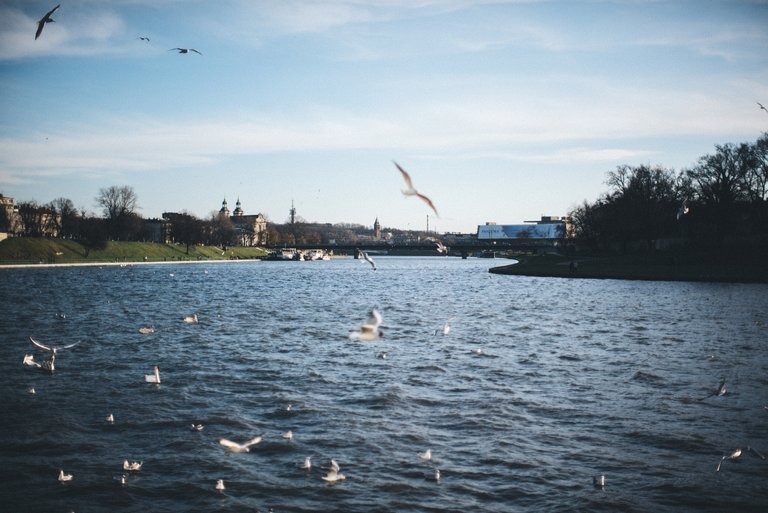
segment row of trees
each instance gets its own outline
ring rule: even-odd
[[[726,243],[740,245],[764,245],[768,243],[768,132],[752,143],[717,145],[714,154],[702,156],[693,167],[677,172],[663,167],[639,166],[622,166],[608,173],[607,184],[610,189],[594,202],[586,201],[570,213],[577,239],[594,249],[616,248],[624,252],[634,248],[653,249],[656,240],[675,239],[702,246],[718,246]]]

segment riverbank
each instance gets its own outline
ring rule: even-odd
[[[768,266],[764,260],[752,255],[737,255],[725,257],[702,253],[698,254],[666,254],[619,256],[584,256],[568,257],[556,255],[520,256],[518,263],[490,268],[489,272],[496,274],[530,276],[573,278],[672,281],[728,282],[737,283],[768,283]]]
[[[110,241],[102,248],[89,248],[77,242],[69,240],[18,237],[6,239],[0,243],[0,268],[62,265],[75,266],[143,264],[162,263],[182,263],[236,261],[260,259],[269,254],[264,248],[252,247],[233,247],[223,250],[219,247],[209,246],[190,246],[188,254],[185,245],[136,242],[122,242]]]

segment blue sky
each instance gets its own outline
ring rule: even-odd
[[[429,216],[431,230],[471,232],[487,220],[510,225],[545,215],[563,215],[585,200],[593,201],[606,190],[605,175],[619,165],[659,164],[680,171],[722,143],[754,141],[768,128],[768,114],[756,102],[768,105],[768,1],[710,1],[616,0],[610,1],[310,0],[64,0],[39,39],[34,41],[36,22],[59,1],[0,0],[0,194],[45,203],[59,197],[71,198],[77,207],[99,213],[94,199],[102,186],[129,185],[135,189],[143,217],[158,217],[165,211],[188,211],[205,218],[227,198],[231,209],[239,196],[246,213],[263,212],[272,222],[285,222],[292,200],[304,220],[371,224],[377,216],[385,227],[423,229],[430,211],[423,202],[400,194],[404,184],[392,161],[409,170],[417,189],[431,197],[441,216]],[[177,54],[173,47],[197,48],[202,54]]]

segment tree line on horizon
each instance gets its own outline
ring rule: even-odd
[[[593,202],[585,201],[570,213],[575,237],[580,244],[594,251],[612,250],[622,252],[654,250],[662,240],[690,247],[704,249],[728,246],[743,248],[766,248],[768,244],[768,133],[764,133],[755,143],[748,143],[716,145],[714,153],[700,157],[695,165],[679,172],[660,166],[619,166],[616,170],[608,172],[606,183],[610,189]]]
[[[705,248],[729,245],[765,248],[768,244],[768,131],[752,143],[716,145],[714,153],[703,156],[691,167],[678,172],[662,166],[620,166],[606,174],[609,190],[592,202],[585,201],[569,213],[573,227],[572,234],[578,245],[595,251],[616,250],[623,252],[654,249],[661,239]],[[58,198],[43,206],[33,201],[18,202],[19,235],[35,237],[55,236],[76,240],[91,248],[103,247],[108,240],[127,241],[147,241],[153,239],[148,223],[138,214],[138,197],[132,187],[125,185],[102,188],[94,200],[103,212],[101,216],[79,209],[68,198]],[[201,244],[225,247],[237,244],[235,228],[229,218],[212,211],[208,219],[201,219],[185,211],[168,216],[169,237],[172,241],[186,245]],[[270,244],[306,244],[327,242],[332,239],[353,240],[368,235],[371,230],[361,225],[350,224],[308,223],[299,217],[296,222],[268,223],[266,242]],[[0,230],[8,231],[11,222],[5,209],[0,208]],[[403,230],[387,229],[397,235]]]

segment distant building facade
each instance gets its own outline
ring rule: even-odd
[[[218,215],[224,218],[228,218],[232,224],[235,231],[235,235],[238,245],[245,246],[257,246],[266,244],[267,234],[267,223],[262,213],[247,215],[243,211],[239,197],[235,209],[230,215],[226,199],[225,197]]]
[[[46,237],[58,237],[61,218],[48,208],[35,206],[20,207],[14,203],[14,199],[0,194],[0,240],[15,236],[30,235]]]
[[[569,219],[556,216],[542,216],[540,221],[525,221],[529,224],[501,225],[491,222],[478,226],[477,237],[478,240],[499,240],[522,239],[543,239],[553,240],[566,238],[572,231]]]

